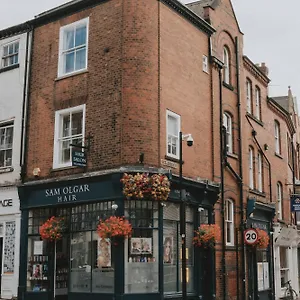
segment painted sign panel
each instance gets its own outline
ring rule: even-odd
[[[300,195],[292,195],[291,198],[291,211],[294,212],[300,211]]]

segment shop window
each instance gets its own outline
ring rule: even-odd
[[[12,166],[12,157],[13,137],[13,125],[11,122],[10,124],[0,125],[0,168],[4,168]]]
[[[59,51],[58,74],[59,77],[68,74],[70,74],[87,69],[87,60],[88,34],[88,27],[89,19],[87,18],[62,27],[61,26],[60,33]]]
[[[180,122],[180,116],[170,111],[167,111],[167,155],[174,158],[179,158],[179,142]]]
[[[19,41],[15,42],[17,41],[4,45],[3,49],[2,58],[2,66],[0,67],[4,68],[16,65],[19,63]]]
[[[288,256],[288,248],[284,247],[281,247],[279,248],[280,252],[280,270],[281,284],[281,288],[284,288],[286,285],[286,283],[289,279],[289,273]]]
[[[85,114],[85,105],[81,105],[79,106],[70,108],[56,111],[55,116],[55,124],[54,145],[53,168],[57,168],[68,167],[72,165],[72,146],[69,144],[82,146],[84,142]]]
[[[268,258],[268,252],[264,250],[258,250],[257,253],[257,278],[258,282],[257,283],[258,287],[258,291],[267,290],[270,288],[270,274]]]
[[[233,246],[234,244],[234,204],[232,200],[228,199],[226,200],[225,209],[225,223],[226,241],[226,245],[229,246]]]
[[[163,240],[164,252],[163,256],[164,268],[164,290],[165,294],[168,294],[181,292],[182,282],[182,275],[181,261],[182,253],[180,231],[180,208],[179,204],[172,203],[168,203],[164,210]],[[194,235],[193,215],[193,211],[191,207],[187,207],[186,212],[186,242],[187,246],[186,250],[187,266],[187,292],[194,292],[194,256],[192,240]],[[203,214],[204,220],[205,218],[205,214]]]
[[[158,271],[158,265],[159,261],[158,256],[159,252],[158,229],[158,203],[156,202],[143,200],[130,200],[125,202],[125,216],[130,220],[133,230],[131,238],[125,240],[125,248],[124,252],[125,256],[125,293],[153,293],[159,291],[159,285],[158,280],[159,276]]]

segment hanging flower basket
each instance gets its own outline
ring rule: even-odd
[[[134,175],[125,173],[124,174],[121,180],[123,184],[123,193],[127,198],[142,199],[147,198],[151,198],[158,201],[163,201],[167,200],[170,192],[170,184],[169,180],[167,176],[162,174],[154,174],[150,176],[146,173],[142,174],[138,173]]]
[[[52,216],[50,219],[48,219],[45,223],[40,226],[39,231],[42,239],[45,240],[51,241],[56,241],[61,239],[63,235],[62,235],[65,230],[65,225],[64,218]]]
[[[264,230],[256,228],[256,229],[258,236],[257,243],[252,246],[256,247],[255,246],[259,249],[266,249],[268,247],[270,239],[268,233]]]
[[[216,242],[220,240],[221,235],[221,231],[219,226],[215,224],[202,224],[195,232],[195,236],[193,239],[193,244],[197,247],[210,248],[214,248]]]
[[[100,238],[105,238],[122,237],[126,238],[131,236],[132,230],[132,226],[129,222],[129,221],[122,217],[111,216],[105,220],[101,220],[99,221],[99,225],[97,227],[97,232]]]

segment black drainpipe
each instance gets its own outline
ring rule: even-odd
[[[20,155],[21,171],[21,180],[23,183],[27,172],[27,155],[28,139],[23,137],[27,136],[26,135],[28,129],[29,123],[28,125],[29,119],[29,102],[30,95],[29,97],[30,82],[31,74],[32,56],[33,50],[34,34],[34,30],[33,26],[30,26],[27,35],[26,61],[26,66],[24,82],[26,83],[26,89],[24,85],[23,97],[24,97],[23,101],[22,124],[21,157]],[[28,61],[28,56],[29,48],[28,50],[29,38],[29,34],[31,31],[30,50],[30,56]]]
[[[240,75],[240,71],[239,48],[239,42],[238,37],[235,37],[236,57],[236,69],[237,91],[237,100],[238,116],[239,140],[238,138],[239,152],[239,161],[240,159],[239,168],[240,178],[241,178],[239,186],[240,190],[240,204],[241,216],[241,220],[240,225],[241,233],[242,235],[245,227],[244,216],[243,188],[243,171],[242,148],[242,141],[241,122],[242,124],[241,115],[241,98]],[[245,255],[245,246],[243,240],[242,242],[242,279],[243,283],[242,294],[242,300],[246,299],[246,269],[245,264],[246,260]]]

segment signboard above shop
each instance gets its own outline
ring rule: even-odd
[[[72,154],[72,166],[82,167],[86,167],[87,163],[86,152],[81,150],[75,149],[73,147]]]
[[[291,198],[291,211],[294,212],[300,211],[300,195],[292,195]]]

